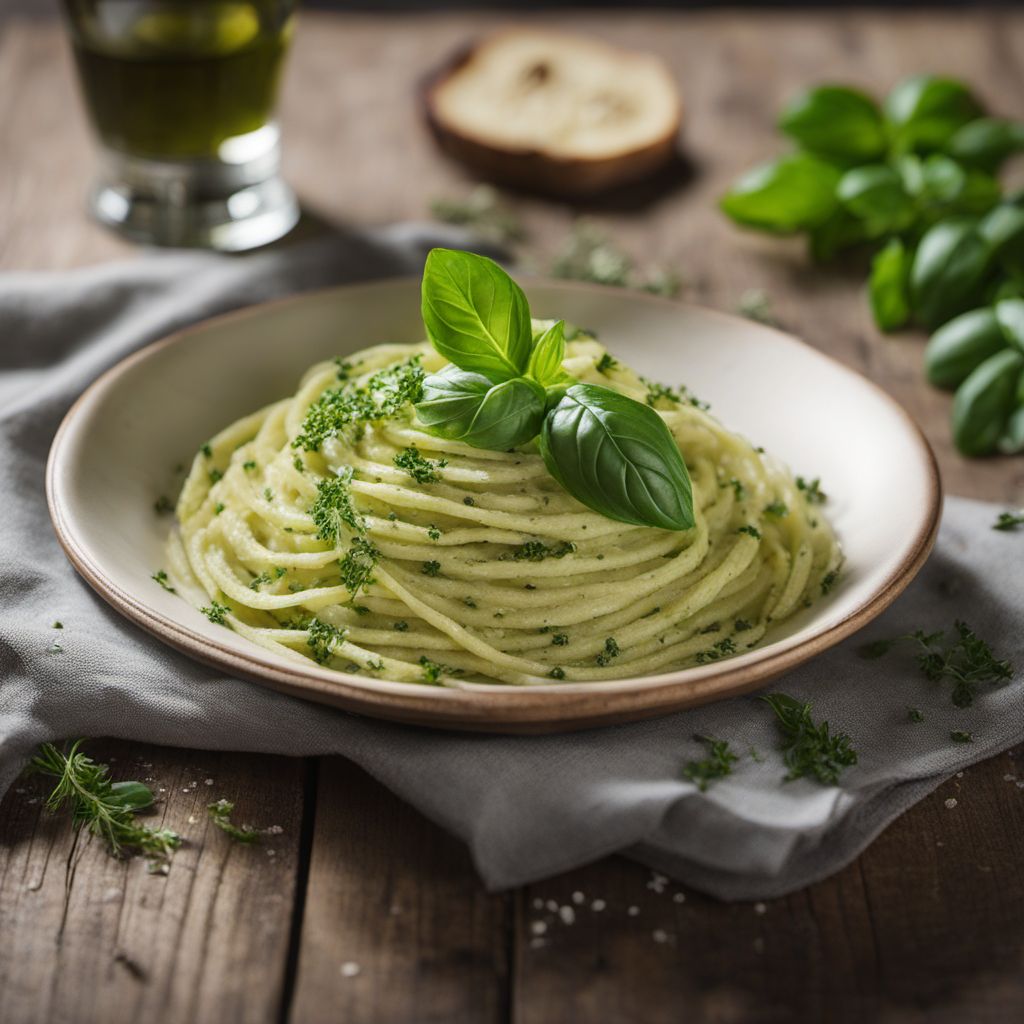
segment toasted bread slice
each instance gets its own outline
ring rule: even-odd
[[[596,40],[539,30],[506,30],[478,44],[438,75],[426,91],[427,114],[441,143],[449,153],[492,180],[568,196],[587,196],[650,175],[673,157],[682,114],[681,99],[669,71],[660,60],[651,55],[626,51]]]

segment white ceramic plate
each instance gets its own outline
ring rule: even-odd
[[[847,559],[840,583],[828,597],[781,625],[771,642],[733,659],[650,677],[536,688],[491,687],[470,691],[375,680],[289,662],[216,625],[150,580],[154,569],[163,565],[168,520],[153,513],[154,498],[172,490],[172,466],[188,461],[201,443],[241,415],[293,392],[300,374],[313,362],[385,341],[420,341],[419,280],[402,279],[330,290],[259,306],[212,320],[151,345],[107,372],[84,393],[67,415],[53,443],[47,474],[48,500],[58,537],[79,573],[115,608],[166,642],[207,663],[287,692],[368,714],[432,725],[510,731],[564,729],[653,715],[754,689],[859,629],[891,603],[921,567],[933,542],[939,519],[940,485],[933,455],[916,426],[896,403],[868,381],[794,338],[754,322],[621,290],[569,283],[529,282],[526,288],[534,315],[560,317],[595,330],[606,347],[648,377],[686,385],[708,402],[723,423],[785,460],[797,474],[821,477],[830,499],[824,510],[837,528]]]

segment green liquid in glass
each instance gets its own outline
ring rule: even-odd
[[[73,47],[88,111],[100,138],[110,148],[135,156],[166,160],[215,159],[223,142],[263,127],[271,118],[281,63],[291,32],[291,0],[224,2],[217,0],[65,0],[70,20]]]

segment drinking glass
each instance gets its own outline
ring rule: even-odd
[[[279,175],[279,130],[273,116],[282,62],[293,30],[294,0],[64,0],[74,55],[86,108],[101,147],[101,175],[89,201],[96,218],[138,242],[163,245],[205,247],[236,252],[265,244],[289,232],[300,214],[295,196]]]

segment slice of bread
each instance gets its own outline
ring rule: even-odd
[[[666,66],[652,55],[626,51],[593,39],[532,29],[504,30],[474,46],[436,76],[425,92],[427,115],[444,150],[493,181],[568,196],[587,196],[649,176],[673,158],[683,109],[678,91]]]

